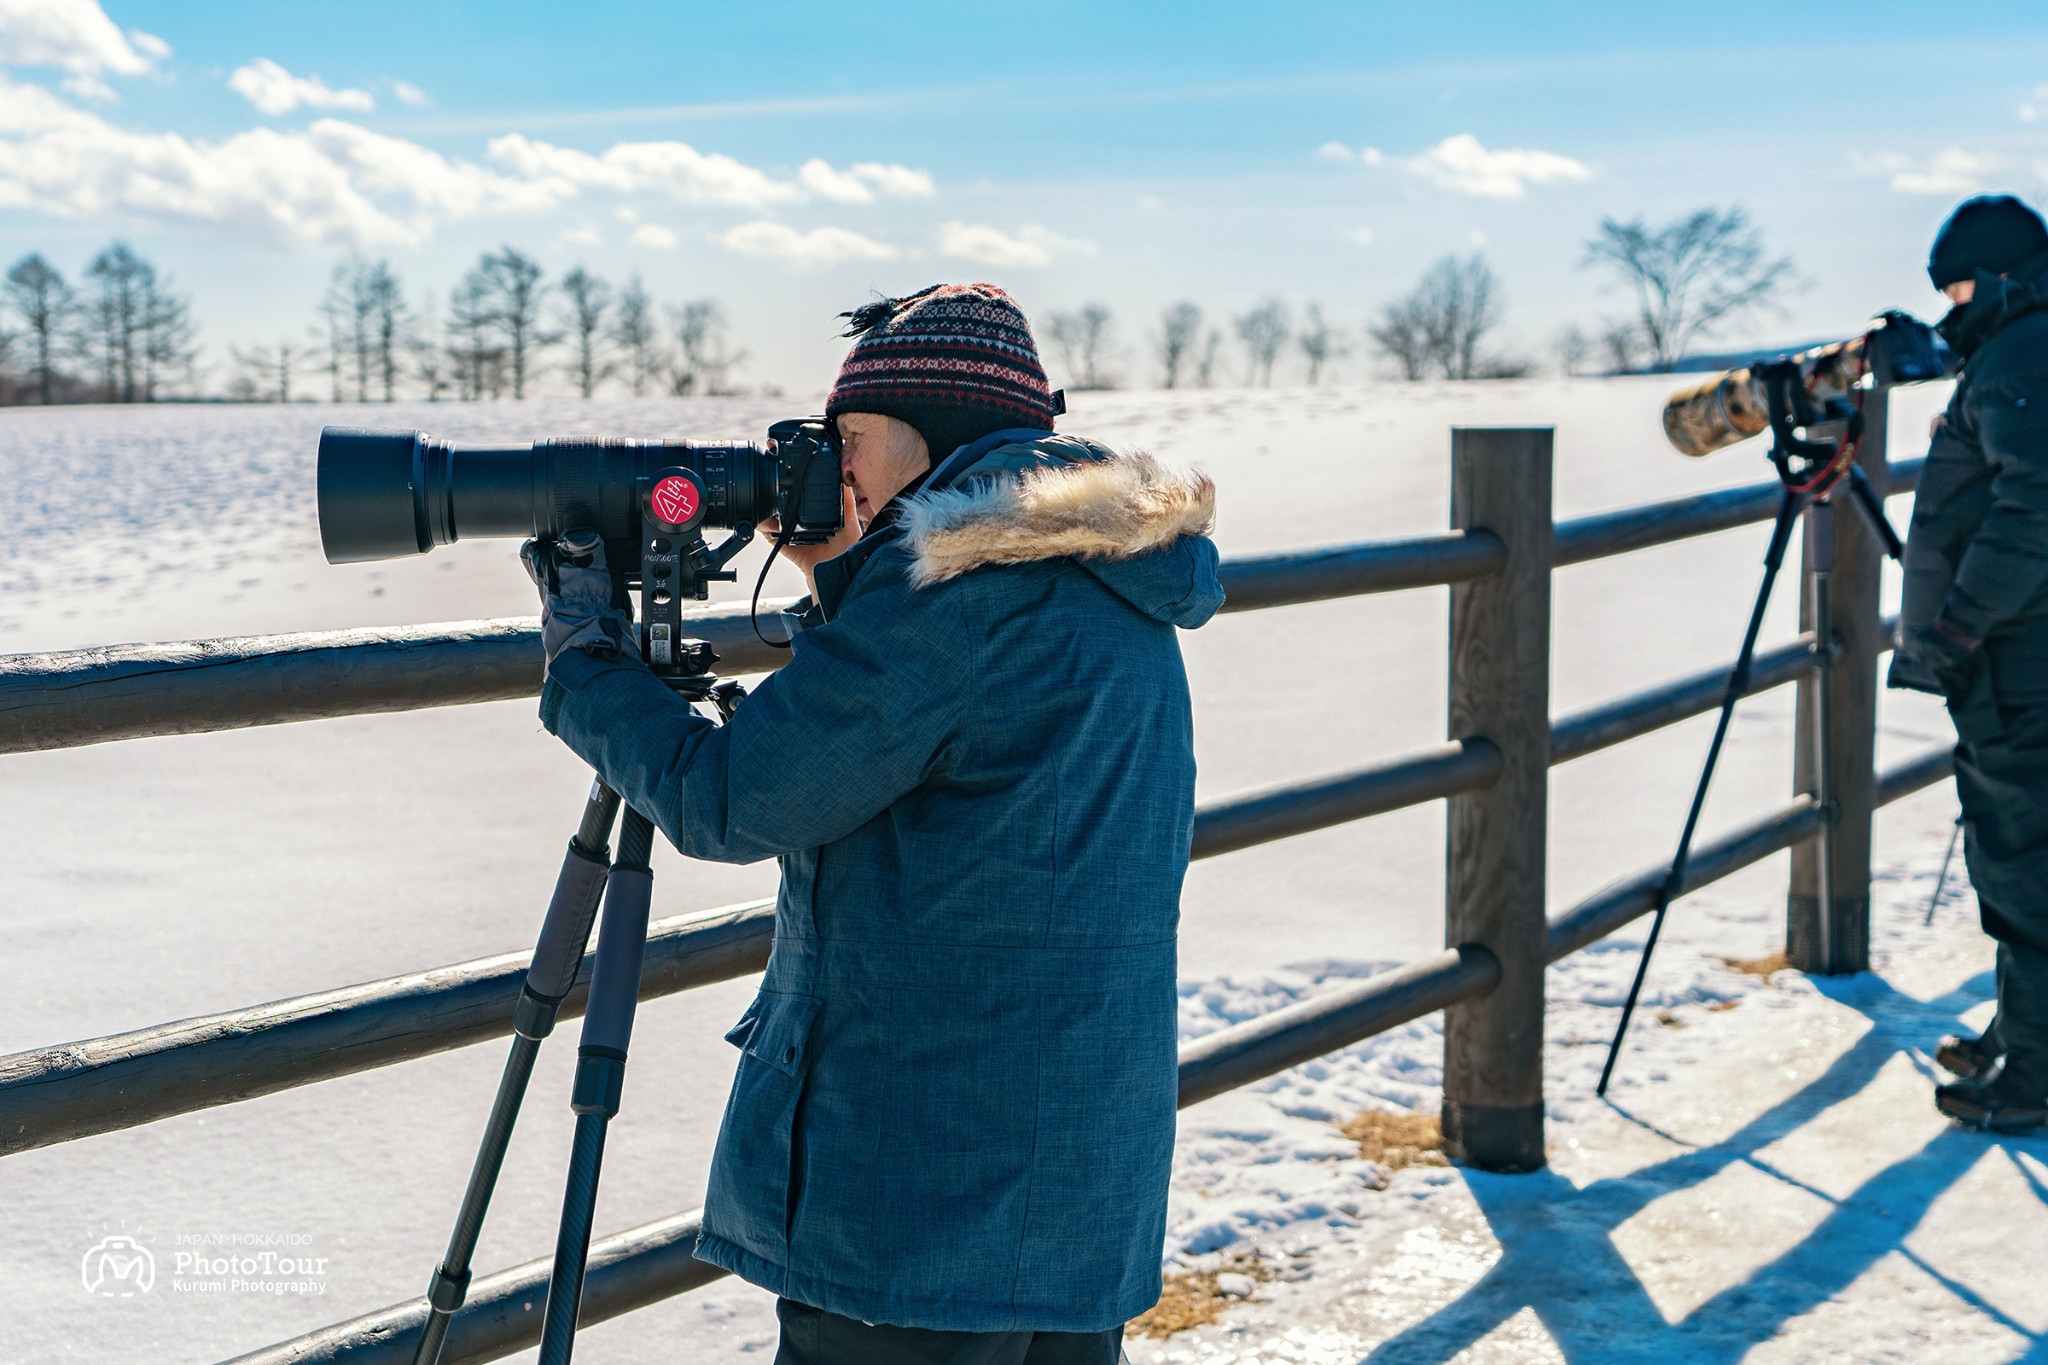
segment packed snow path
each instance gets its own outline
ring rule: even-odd
[[[1175,1266],[1260,1247],[1280,1273],[1209,1328],[1131,1347],[1133,1360],[1985,1360],[2045,1359],[2048,1146],[1951,1132],[1932,1115],[1925,1055],[1941,1032],[1988,1017],[1990,951],[1964,899],[1916,929],[1954,809],[1936,788],[1879,815],[1877,973],[1819,985],[1788,973],[1766,985],[1721,966],[1780,947],[1786,860],[1777,857],[1679,904],[1610,1107],[1589,1099],[1639,934],[1598,946],[1552,970],[1549,1069],[1551,1170],[1523,1178],[1415,1168],[1381,1180],[1330,1124],[1371,1103],[1435,1107],[1439,1025],[1425,1021],[1182,1115],[1169,1256]],[[101,746],[0,760],[1,921],[15,988],[0,998],[0,1052],[64,1042],[527,946],[588,777],[516,702]],[[498,1042],[0,1161],[13,1250],[0,1259],[0,1360],[214,1361],[419,1294],[443,1244],[505,1050]],[[531,589],[506,543],[461,544],[414,561],[332,568],[320,562],[311,506],[313,441],[322,422],[424,426],[457,439],[511,439],[569,431],[716,436],[754,432],[807,403],[706,402],[10,411],[0,423],[0,651],[532,613]],[[1559,517],[1766,477],[1759,449],[1685,462],[1662,445],[1663,380],[1082,396],[1064,426],[1203,466],[1218,480],[1227,555],[1431,532],[1447,524],[1449,425],[1556,424]],[[1204,799],[1411,750],[1443,734],[1444,592],[1430,590],[1232,616],[1186,637]],[[1436,804],[1199,863],[1183,897],[1183,1021],[1189,1036],[1441,946],[1442,814]],[[1556,578],[1554,715],[1730,658],[1756,581],[1762,526],[1562,571]],[[732,1059],[721,1038],[753,989],[740,981],[648,1004],[607,1162],[597,1227],[608,1233],[697,1203]],[[1706,741],[1703,719],[1553,770],[1550,904],[1557,909],[1669,853]],[[567,1044],[545,1050],[476,1262],[493,1270],[551,1249],[569,1133]],[[592,1329],[582,1352],[610,1362],[763,1361],[773,1354],[772,1300],[730,1280]],[[1790,795],[1790,690],[1741,706],[1702,833],[1709,838]],[[219,1258],[224,1249],[287,1249],[325,1260],[317,1290],[175,1284],[177,1255]],[[772,887],[773,869],[690,865],[657,861],[656,914],[736,902]],[[86,1292],[80,1259],[106,1236],[133,1236],[159,1255],[156,1288],[127,1298]],[[1886,695],[1880,761],[1894,763],[1948,737],[1938,705]],[[1893,456],[1906,457],[1943,394],[1934,388],[1899,397]],[[1793,594],[1781,588],[1764,639],[1793,634]]]

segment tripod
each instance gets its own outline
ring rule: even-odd
[[[453,1316],[463,1304],[472,1276],[470,1263],[537,1055],[575,982],[601,898],[603,907],[571,1098],[576,1125],[542,1332],[540,1360],[545,1365],[569,1365],[608,1123],[618,1112],[640,980],[651,898],[653,822],[638,810],[626,809],[615,861],[607,846],[622,800],[600,777],[589,791],[577,834],[571,839],[514,1013],[514,1038],[446,1252],[434,1272],[427,1295],[428,1313],[413,1365],[437,1365]],[[643,660],[657,677],[689,703],[711,702],[728,722],[745,694],[741,686],[710,671],[718,657],[706,641],[681,638],[681,600],[705,597],[708,582],[736,577],[721,567],[752,537],[753,526],[743,523],[714,550],[699,536],[704,500],[696,474],[674,466],[642,482],[639,634]]]
[[[1864,424],[1860,405],[1845,414],[1827,414],[1842,422],[1839,442],[1799,439],[1794,429],[1820,427],[1824,414],[1815,411],[1805,391],[1796,361],[1779,361],[1754,367],[1765,388],[1774,444],[1769,456],[1778,474],[1781,492],[1759,592],[1754,602],[1738,657],[1725,689],[1716,726],[1674,857],[1657,891],[1652,925],[1595,1093],[1604,1098],[1671,903],[1683,891],[1694,835],[1738,700],[1748,691],[1758,635],[1796,520],[1804,511],[1813,588],[1812,612],[1815,660],[1816,802],[1820,817],[1817,902],[1817,946],[1822,962],[1832,961],[1832,850],[1837,811],[1834,799],[1831,728],[1831,678],[1834,652],[1830,582],[1834,556],[1832,495],[1844,487],[1890,558],[1898,559],[1903,550],[1868,479],[1854,461]]]

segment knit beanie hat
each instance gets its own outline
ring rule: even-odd
[[[2032,257],[2048,249],[2048,229],[2039,215],[2013,196],[1976,196],[1959,205],[1937,233],[1930,257],[1928,272],[1937,290],[1973,278],[1979,269],[1998,275],[2007,274]]]
[[[824,410],[828,420],[842,413],[874,413],[898,418],[920,431],[935,466],[960,447],[991,432],[1013,427],[1050,430],[1059,409],[1025,318],[1010,296],[992,284],[936,285],[902,298],[878,300],[841,315],[850,320],[845,335],[857,338],[844,361]]]

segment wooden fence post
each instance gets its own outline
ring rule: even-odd
[[[1452,528],[1489,530],[1506,544],[1506,564],[1497,574],[1451,587],[1448,738],[1487,740],[1501,751],[1502,776],[1488,788],[1450,798],[1447,812],[1446,945],[1481,944],[1501,961],[1501,983],[1485,997],[1446,1009],[1443,1126],[1447,1153],[1474,1166],[1497,1171],[1530,1171],[1545,1165],[1542,1086],[1543,986],[1547,939],[1545,908],[1549,723],[1550,576],[1553,562],[1552,429],[1452,429]]]
[[[1881,645],[1880,583],[1884,552],[1844,487],[1833,499],[1834,551],[1831,590],[1832,629],[1840,650],[1830,674],[1831,785],[1835,804],[1828,935],[1819,934],[1819,840],[1793,848],[1787,911],[1787,956],[1799,970],[1820,975],[1866,971],[1869,965],[1869,896],[1873,814],[1877,805],[1875,750],[1878,668]],[[1817,791],[1816,674],[1798,683],[1795,732],[1794,789],[1797,794]],[[1888,390],[1880,388],[1865,394],[1865,429],[1857,459],[1881,500],[1887,491]],[[1805,546],[1802,562],[1800,616],[1802,630],[1812,629],[1812,545]],[[1823,961],[1822,942],[1830,948]]]

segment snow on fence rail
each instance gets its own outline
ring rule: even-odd
[[[1542,903],[1548,768],[1716,708],[1729,670],[1714,668],[1553,721],[1547,711],[1550,582],[1553,569],[1771,518],[1780,490],[1768,482],[1552,524],[1549,429],[1453,429],[1453,529],[1447,534],[1226,561],[1227,611],[1451,584],[1451,741],[1422,752],[1208,804],[1197,811],[1191,854],[1203,858],[1434,799],[1449,799],[1445,952],[1195,1039],[1180,1052],[1180,1104],[1185,1107],[1437,1010],[1447,1010],[1443,1124],[1452,1154],[1492,1170],[1540,1166],[1542,968],[1650,912],[1666,866],[1645,867],[1551,919]],[[0,753],[534,695],[538,682],[538,635],[531,618],[397,629],[329,632],[0,658]],[[0,1155],[153,1121],[507,1035],[527,952],[515,953],[0,1059]],[[1810,795],[1694,850],[1683,890],[1691,891],[1787,848],[1793,852],[1787,951],[1807,971],[1859,970],[1866,964],[1870,817],[1875,808],[1949,775],[1949,753],[1933,752],[1879,775],[1874,769],[1876,660],[1892,632],[1877,610],[1879,551],[1855,516],[1836,512],[1835,638],[1828,643],[1834,736],[1833,903],[1819,906],[1814,844],[1825,816]],[[593,1242],[581,1321],[596,1322],[718,1278],[721,1272],[691,1257],[699,1216],[692,1210]],[[660,921],[650,927],[642,999],[760,971],[772,940],[772,905],[757,902]],[[545,1259],[478,1279],[451,1328],[446,1361],[489,1361],[534,1344],[539,1324],[523,1306],[545,1291]],[[408,1361],[427,1308],[419,1298],[238,1358],[240,1362]],[[1811,790],[1817,643],[1810,632],[1757,655],[1748,693],[1799,683],[1797,785]],[[771,667],[778,659],[755,642],[738,607],[700,609],[692,623],[736,673]],[[1882,492],[1913,488],[1922,462],[1883,465],[1885,402],[1872,400],[1865,469]],[[580,1014],[591,959],[564,1011]]]

